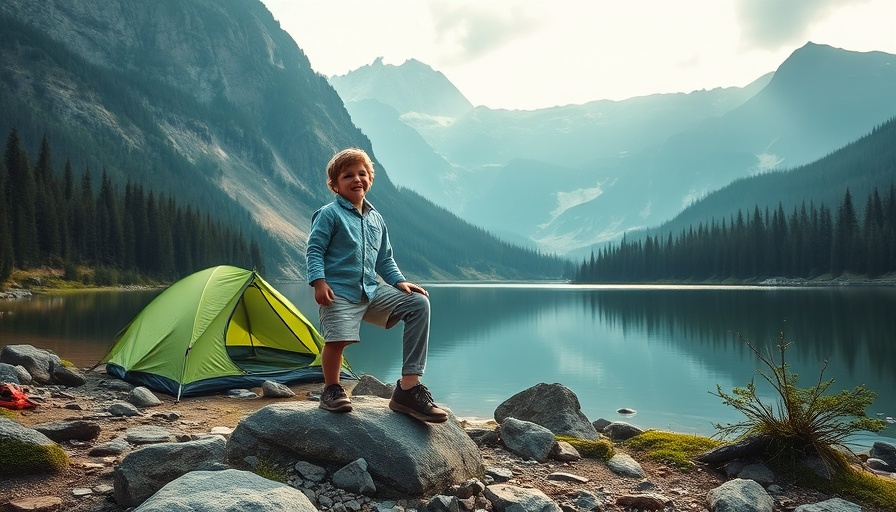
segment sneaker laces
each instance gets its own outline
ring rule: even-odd
[[[412,392],[415,400],[419,403],[426,405],[436,406],[430,392],[426,386],[421,383],[412,388],[410,391]]]
[[[324,401],[332,401],[336,399],[343,398],[347,397],[346,393],[344,389],[341,385],[337,384],[331,384],[325,388],[323,395]]]

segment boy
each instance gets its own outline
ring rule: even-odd
[[[359,341],[360,321],[364,321],[389,329],[399,321],[404,321],[402,373],[389,404],[391,410],[409,415],[421,421],[439,423],[447,420],[447,413],[436,406],[429,391],[420,381],[426,360],[429,334],[430,308],[427,291],[404,278],[393,258],[392,249],[384,220],[377,210],[364,198],[374,180],[373,163],[362,149],[350,148],[337,153],[327,165],[327,185],[337,195],[335,200],[313,213],[306,254],[309,285],[314,287],[315,300],[319,305],[321,330],[325,341],[321,356],[324,385],[319,406],[330,412],[351,412],[352,405],[339,381],[343,351],[346,345]]]

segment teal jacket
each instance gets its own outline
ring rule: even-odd
[[[336,200],[318,209],[312,216],[306,252],[307,278],[309,284],[318,279],[325,279],[336,295],[355,303],[360,302],[362,297],[373,298],[378,282],[377,275],[392,286],[405,280],[393,257],[393,252],[384,220],[377,210],[365,198],[363,215],[354,206],[341,196],[337,196]]]

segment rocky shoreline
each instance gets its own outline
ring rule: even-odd
[[[695,463],[687,470],[642,457],[626,448],[626,440],[644,431],[624,422],[589,421],[578,410],[574,393],[559,384],[539,384],[508,399],[496,409],[494,421],[474,422],[454,417],[444,426],[429,426],[387,410],[383,396],[389,387],[365,376],[350,389],[357,407],[348,415],[333,415],[317,408],[314,398],[321,385],[271,386],[228,394],[190,398],[180,401],[124,382],[102,373],[0,362],[0,381],[9,381],[9,366],[37,407],[11,412],[11,419],[0,419],[0,445],[19,429],[38,434],[65,452],[68,463],[56,471],[22,474],[6,471],[0,491],[0,510],[141,511],[166,510],[193,495],[202,497],[204,505],[194,503],[184,510],[318,510],[338,512],[478,511],[560,512],[655,510],[732,510],[728,504],[746,500],[743,510],[849,510],[884,511],[778,481],[768,468],[737,458]],[[608,460],[581,455],[573,446],[555,439],[558,430],[571,437],[606,441],[616,453]],[[235,492],[247,502],[231,506]],[[2,467],[13,467],[18,461],[0,460]],[[7,361],[8,346],[3,348],[0,361]],[[297,439],[299,430],[314,442]],[[380,432],[366,440],[367,432]]]

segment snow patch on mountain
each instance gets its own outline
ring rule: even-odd
[[[597,183],[594,187],[574,190],[569,192],[559,192],[553,193],[557,203],[557,208],[550,212],[550,219],[545,223],[537,227],[542,230],[568,209],[590,201],[601,195],[604,191],[601,183]]]
[[[756,165],[750,168],[749,171],[751,175],[757,175],[778,170],[785,159],[774,153],[761,153],[756,155],[757,161]]]
[[[638,214],[639,218],[643,219],[647,219],[650,215],[651,213],[652,201],[648,200],[644,206],[645,207],[641,210],[640,210]]]
[[[419,128],[434,127],[446,128],[451,126],[455,123],[456,118],[448,116],[440,116],[412,111],[400,115],[400,119],[411,127]]]
[[[626,216],[611,215],[605,223],[596,224],[581,222],[574,223],[578,227],[568,230],[554,228],[532,237],[542,250],[559,254],[568,254],[574,251],[589,247],[593,245],[613,240],[621,236],[623,232],[623,226]]]
[[[709,188],[704,185],[702,186],[692,186],[683,197],[681,203],[681,210],[688,207],[707,196],[709,192]]]

